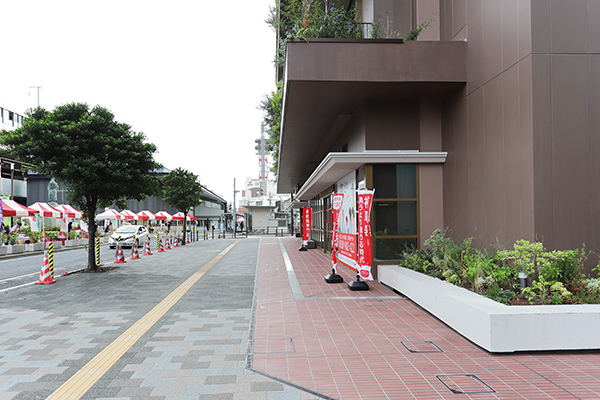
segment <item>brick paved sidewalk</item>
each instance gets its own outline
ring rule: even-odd
[[[377,282],[370,282],[371,290],[367,292],[350,292],[346,284],[355,277],[345,268],[339,271],[346,282],[342,284],[326,284],[323,278],[331,269],[330,258],[318,250],[299,252],[300,241],[296,238],[262,239],[260,253],[253,365],[255,369],[337,399],[466,399],[600,399],[600,352],[543,352],[527,354],[491,354],[474,345],[409,300],[397,295]]]

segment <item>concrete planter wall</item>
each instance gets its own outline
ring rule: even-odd
[[[8,245],[7,248],[8,246],[7,254],[15,254],[24,253],[25,251],[25,244],[16,244],[14,245]]]
[[[34,243],[26,244],[25,247],[25,251],[27,252],[42,251],[44,250],[44,246],[43,243],[39,242],[40,243]]]
[[[75,240],[65,240],[65,247],[73,247],[78,245],[79,244],[77,239],[73,239]]]
[[[8,250],[8,246],[4,245],[0,246],[0,256],[5,255],[6,255]]]
[[[441,280],[401,267],[385,265],[378,265],[378,272],[380,281],[392,287],[409,298],[472,342],[491,352],[539,351],[548,350],[579,350],[600,349],[600,305],[555,305],[533,306],[507,306]]]

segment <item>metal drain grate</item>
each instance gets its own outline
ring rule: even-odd
[[[432,341],[401,341],[402,345],[411,353],[428,353],[443,352],[443,350]]]
[[[435,375],[453,394],[472,394],[493,393],[497,392],[474,374],[454,374],[452,375]]]
[[[268,338],[264,339],[254,339],[253,346],[253,354],[266,353],[270,354],[283,353],[295,353],[295,348],[294,343],[292,338]]]
[[[384,301],[380,299],[376,299],[372,300],[368,299],[363,299],[362,302],[365,306],[372,307],[383,306],[388,307],[388,304]]]

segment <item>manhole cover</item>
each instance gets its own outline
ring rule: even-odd
[[[495,393],[495,390],[488,385],[475,375],[473,374],[456,374],[452,375],[435,375],[453,394],[466,394],[489,393]]]

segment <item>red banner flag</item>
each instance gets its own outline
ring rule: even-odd
[[[333,193],[332,196],[332,260],[333,268],[337,273],[337,252],[338,242],[339,212],[343,203],[344,193]]]
[[[302,209],[303,219],[303,244],[305,247],[308,243],[308,239],[309,240],[312,223],[312,209],[310,208],[305,207]]]
[[[374,190],[359,189],[357,194],[358,208],[358,241],[357,264],[360,275],[363,279],[374,280],[371,273],[372,261],[372,239],[370,221],[370,216],[372,205]]]

